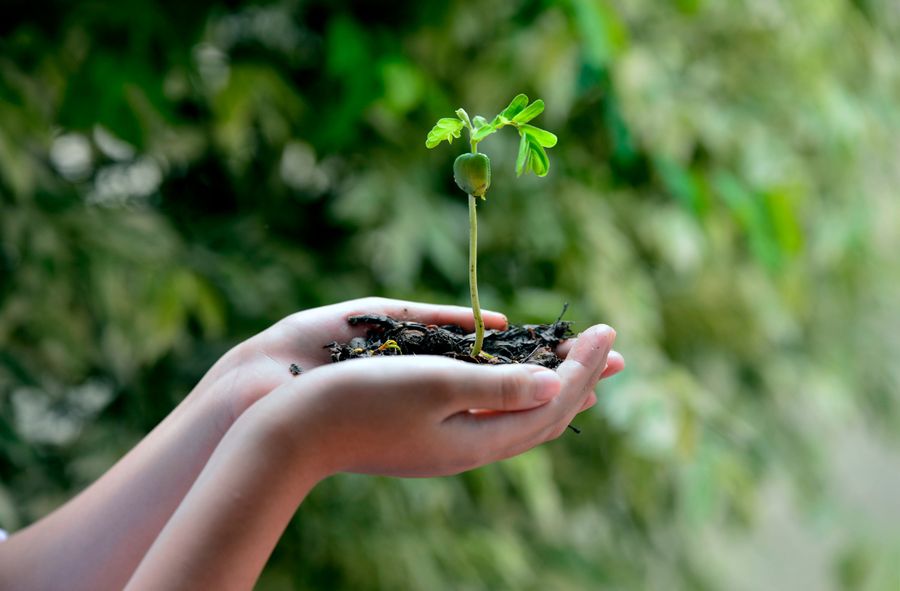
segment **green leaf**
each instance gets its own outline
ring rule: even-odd
[[[544,149],[536,139],[526,134],[525,137],[527,140],[530,156],[529,160],[531,169],[539,178],[547,175],[550,166],[549,159]]]
[[[460,119],[456,118],[440,118],[434,127],[438,129],[452,132],[461,130],[464,125],[464,121]]]
[[[540,98],[532,103],[526,108],[517,114],[512,119],[512,121],[519,124],[526,123],[544,111],[544,103]]]
[[[558,139],[556,135],[550,132],[528,124],[524,124],[519,127],[526,134],[532,137],[544,148],[550,148],[556,145]]]
[[[502,112],[496,117],[501,118],[511,119],[521,112],[525,108],[528,103],[528,97],[524,94],[518,94]]]
[[[531,152],[529,148],[529,143],[527,138],[523,133],[521,136],[518,154],[516,162],[516,171],[517,177],[522,175],[526,170],[529,164],[529,160]]]
[[[472,128],[471,122],[467,113],[463,108],[458,108],[455,112],[464,125],[470,128]]]
[[[452,139],[460,137],[461,130],[464,124],[462,120],[455,118],[441,118],[427,135],[426,144],[426,148],[433,148],[437,146],[444,140],[452,144]]]
[[[497,131],[502,126],[503,125],[497,122],[496,117],[494,122],[488,123],[484,117],[480,116],[475,116],[473,120],[475,131],[472,138],[473,141],[478,142]]]
[[[488,136],[496,132],[498,129],[490,125],[486,125],[486,126],[479,128],[475,133],[471,139],[475,142],[479,142]]]

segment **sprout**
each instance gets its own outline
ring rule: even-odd
[[[426,148],[435,148],[445,140],[450,144],[460,137],[464,127],[468,132],[471,151],[460,155],[453,164],[454,179],[459,187],[468,195],[470,227],[469,272],[470,292],[476,331],[476,335],[471,354],[473,357],[488,356],[482,349],[484,334],[484,326],[479,303],[477,285],[477,235],[476,196],[484,200],[491,183],[491,169],[489,157],[477,151],[478,143],[507,125],[515,127],[520,135],[520,143],[515,166],[517,177],[529,171],[540,177],[546,176],[549,171],[549,159],[545,149],[556,145],[558,139],[553,133],[528,124],[544,110],[544,102],[539,99],[530,103],[526,95],[518,94],[506,108],[489,122],[484,117],[476,116],[470,119],[467,113],[461,108],[456,111],[456,117],[441,118],[426,136]]]

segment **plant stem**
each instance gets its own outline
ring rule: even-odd
[[[469,267],[470,294],[475,324],[476,334],[471,354],[474,357],[478,357],[481,352],[484,336],[484,324],[481,313],[478,294],[477,283],[477,230],[476,199],[471,193],[468,197],[470,230]]]

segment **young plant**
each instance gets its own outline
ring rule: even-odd
[[[476,198],[486,199],[486,193],[491,183],[491,169],[489,157],[477,151],[479,143],[502,128],[508,126],[514,127],[520,135],[519,149],[515,167],[517,176],[530,171],[542,178],[549,172],[549,161],[545,148],[556,146],[557,138],[553,133],[528,124],[544,110],[544,102],[539,99],[530,103],[526,95],[518,94],[509,105],[489,122],[484,117],[476,116],[470,119],[466,111],[461,108],[456,110],[457,117],[441,118],[427,135],[426,147],[430,149],[438,146],[445,140],[450,144],[460,136],[464,127],[468,132],[470,152],[462,154],[455,160],[453,168],[455,182],[468,196],[470,229],[469,256],[469,277],[471,301],[475,323],[476,333],[471,355],[475,357],[490,355],[482,351],[484,336],[484,325],[479,304],[477,284],[477,233]]]

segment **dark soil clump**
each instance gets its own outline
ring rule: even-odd
[[[456,325],[437,326],[407,321],[398,321],[386,316],[372,315],[360,315],[347,318],[351,325],[367,325],[366,337],[356,337],[348,343],[331,343],[325,347],[330,349],[333,362],[378,355],[441,355],[474,363],[491,364],[527,363],[554,369],[562,362],[555,352],[557,344],[573,335],[570,322],[559,319],[550,324],[512,326],[505,331],[486,331],[482,350],[488,355],[474,357],[470,355],[475,336]]]

